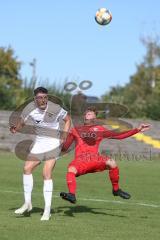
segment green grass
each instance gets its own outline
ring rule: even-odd
[[[0,178],[0,239],[5,240],[16,240],[14,239],[26,240],[30,239],[35,240],[46,240],[50,239],[63,240],[73,240],[77,239],[82,240],[108,239],[113,240],[160,240],[160,234],[159,228],[160,222],[160,160],[132,162],[123,161],[119,162],[121,176],[120,181],[121,187],[132,194],[132,198],[128,201],[113,197],[111,193],[111,186],[107,172],[85,175],[77,179],[78,190],[77,195],[78,202],[75,206],[59,198],[59,192],[63,190],[67,190],[65,180],[65,176],[67,165],[71,157],[65,157],[58,162],[54,171],[53,176],[55,188],[52,209],[53,213],[49,222],[41,222],[40,219],[44,204],[43,199],[42,190],[43,182],[41,174],[43,165],[39,166],[34,173],[33,208],[33,213],[29,216],[18,217],[14,215],[14,210],[23,203],[22,180],[22,172],[23,162],[15,157],[12,153],[0,152],[0,167],[1,171]],[[142,203],[148,204],[147,206],[139,205]],[[98,199],[105,201],[96,201]]]

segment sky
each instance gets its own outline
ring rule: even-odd
[[[129,80],[130,76],[134,74],[136,70],[136,65],[142,62],[146,51],[140,40],[141,37],[152,36],[159,34],[160,24],[160,0],[133,0],[124,0],[120,1],[114,0],[57,0],[29,0],[25,1],[19,0],[6,0],[0,1],[1,5],[0,24],[0,47],[6,47],[11,46],[14,50],[18,60],[22,61],[21,74],[23,78],[31,78],[33,69],[29,63],[35,58],[36,60],[36,73],[37,79],[43,84],[47,80],[51,84],[55,82],[63,85],[65,78],[69,81],[75,81],[77,84],[84,80],[89,80],[93,83],[92,87],[85,92],[87,95],[101,96],[113,86],[119,85],[124,86]],[[106,26],[101,26],[96,23],[94,19],[95,13],[100,7],[105,7],[111,11],[113,18],[110,24]]]

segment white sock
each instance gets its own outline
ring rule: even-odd
[[[24,194],[25,204],[31,204],[31,197],[33,186],[33,178],[32,174],[26,175],[27,174],[23,174],[23,182]]]
[[[46,211],[48,212],[49,210],[49,213],[51,209],[52,195],[53,187],[53,183],[52,179],[48,179],[50,180],[44,180],[43,192],[45,205],[44,212]]]

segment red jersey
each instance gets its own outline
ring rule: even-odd
[[[130,130],[117,133],[118,132],[112,131],[99,125],[82,125],[71,129],[71,131],[68,135],[66,140],[64,144],[63,143],[62,151],[67,151],[67,150],[74,141],[75,143],[75,157],[82,155],[85,153],[89,153],[98,154],[99,146],[101,141],[105,138],[114,139],[118,139],[120,140],[131,136],[139,132],[137,128]]]

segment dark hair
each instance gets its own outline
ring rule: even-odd
[[[48,94],[48,90],[46,88],[42,87],[37,87],[39,88],[34,89],[34,93],[35,97],[38,93],[43,93]]]
[[[89,107],[85,110],[85,114],[86,112],[90,112],[90,111],[95,113],[97,115],[98,114],[97,110],[95,106],[91,106]]]

